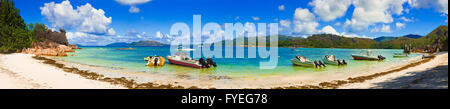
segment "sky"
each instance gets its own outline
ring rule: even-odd
[[[68,39],[71,44],[92,45],[104,45],[117,42],[132,42],[144,40],[154,40],[166,43],[170,43],[174,37],[168,34],[173,24],[184,21],[192,29],[193,15],[201,15],[202,26],[212,22],[222,25],[225,23],[279,23],[278,34],[299,37],[306,37],[312,34],[319,34],[324,33],[340,35],[347,37],[355,37],[374,38],[382,36],[401,36],[409,34],[425,35],[440,25],[448,25],[448,0],[14,0],[16,8],[20,9],[20,14],[24,19],[26,23],[42,23],[55,30],[62,28],[66,29]]]

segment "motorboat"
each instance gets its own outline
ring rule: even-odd
[[[408,54],[406,53],[394,53],[393,57],[395,58],[399,58],[408,57]]]
[[[174,55],[165,57],[168,59],[169,63],[182,66],[197,68],[204,68],[217,67],[217,65],[211,58],[207,58],[205,61],[204,58],[201,58],[198,60],[190,58],[188,55],[182,52],[178,52]]]
[[[364,50],[359,53],[361,54],[354,54],[350,55],[352,56],[354,60],[383,60],[386,58],[381,55],[375,56],[373,55],[373,51],[368,50]]]
[[[324,65],[321,61],[314,61],[314,62],[309,60],[304,56],[296,56],[295,58],[291,59],[291,62],[295,65],[309,67],[325,67],[325,63]]]
[[[165,62],[165,61],[164,57],[160,56],[147,56],[149,57],[145,57],[144,60],[147,61],[147,64],[145,65],[150,66],[164,66]]]
[[[322,60],[325,64],[336,65],[345,65],[348,63],[343,59],[337,59],[336,56],[332,55],[327,55],[323,57]]]

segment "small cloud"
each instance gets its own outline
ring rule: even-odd
[[[338,22],[333,25],[337,26],[340,26],[341,24],[342,23]]]
[[[131,6],[129,10],[130,13],[139,13],[140,11],[141,10],[137,7],[136,6],[136,5],[143,4],[150,2],[152,0],[114,0],[117,2],[123,5],[127,5]]]
[[[376,27],[370,30],[372,31],[369,32],[373,33],[377,32],[392,33],[390,26],[391,25],[387,25],[383,24],[381,27],[380,29],[380,27]]]
[[[252,19],[256,21],[260,20],[260,18],[258,17],[252,17]]]
[[[240,18],[240,16],[237,16],[233,19],[235,20],[239,20]]]
[[[403,16],[404,17],[400,17],[399,19],[405,22],[415,22],[415,21],[414,17],[408,18],[407,18]]]
[[[397,29],[401,29],[405,28],[406,24],[398,22],[395,24]]]
[[[279,11],[284,11],[285,10],[285,6],[283,5],[279,5],[278,8]]]
[[[135,6],[131,6],[129,10],[130,13],[139,13],[140,11],[140,9]]]

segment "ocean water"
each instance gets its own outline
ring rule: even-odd
[[[125,48],[123,47],[82,47],[83,49],[78,50],[74,53],[69,53],[69,56],[60,58],[63,60],[76,63],[98,66],[108,68],[119,68],[124,71],[131,72],[137,72],[152,73],[164,75],[181,75],[208,76],[212,75],[217,76],[244,77],[253,77],[260,76],[281,75],[304,74],[325,74],[341,73],[358,72],[390,66],[401,63],[410,58],[419,56],[419,54],[413,54],[406,58],[393,58],[393,53],[402,52],[402,49],[371,49],[374,53],[374,55],[383,55],[388,59],[381,61],[361,61],[352,59],[351,54],[356,54],[360,53],[361,49],[343,49],[321,48],[296,48],[295,51],[290,48],[278,48],[278,63],[276,68],[272,69],[259,69],[259,63],[268,61],[268,59],[256,58],[247,58],[247,53],[248,47],[244,47],[245,51],[245,58],[212,58],[219,66],[215,68],[205,69],[199,69],[175,65],[169,64],[166,58],[166,65],[159,67],[151,67],[145,66],[146,62],[142,59],[147,56],[153,55],[166,56],[170,55],[170,47],[133,47],[135,50],[116,50],[116,48]],[[298,66],[294,66],[289,60],[298,55],[306,56],[310,60],[320,60],[326,55],[334,55],[340,59],[345,59],[348,65],[344,66],[338,66],[328,65],[324,68],[315,68]]]

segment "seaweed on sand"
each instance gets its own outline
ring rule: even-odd
[[[67,72],[72,73],[78,74],[83,77],[89,79],[101,81],[106,82],[117,85],[120,85],[130,89],[201,89],[199,88],[194,86],[186,88],[182,86],[176,85],[176,86],[171,84],[163,85],[150,82],[146,83],[138,83],[134,80],[132,79],[128,79],[124,77],[118,78],[114,78],[106,77],[103,75],[93,72],[86,70],[80,70],[77,68],[72,67],[68,67],[64,64],[58,63],[54,60],[39,56],[33,56],[35,59],[44,61],[42,62],[62,69]]]

